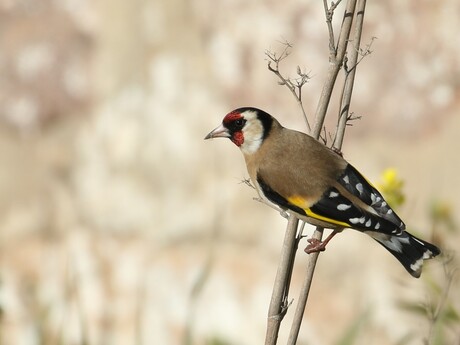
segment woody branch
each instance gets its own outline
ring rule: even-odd
[[[318,104],[313,125],[310,131],[309,122],[301,98],[301,89],[308,80],[307,77],[301,86],[296,86],[291,79],[283,77],[279,69],[279,62],[289,55],[290,44],[286,45],[285,49],[281,55],[266,53],[268,60],[268,69],[277,76],[280,81],[279,84],[286,86],[296,98],[306,122],[308,130],[313,137],[319,139],[323,127],[326,114],[339,71],[344,65],[353,20],[355,16],[354,51],[359,51],[359,44],[362,32],[364,12],[366,0],[355,0],[347,0],[344,16],[337,43],[335,41],[332,23],[334,12],[341,0],[329,5],[323,0],[329,36],[329,57],[330,65]],[[265,345],[276,345],[281,322],[289,306],[288,295],[291,278],[295,257],[299,242],[302,237],[303,226],[298,231],[298,221],[295,216],[290,215],[287,227],[279,265],[276,277],[269,309]],[[347,123],[352,117],[349,112],[353,83],[357,65],[365,55],[370,52],[370,44],[358,60],[358,54],[350,53],[349,63],[353,68],[345,70],[346,76],[342,91],[342,97],[340,103],[340,114],[346,109],[345,121],[339,116],[333,147],[340,152]],[[320,252],[309,254],[303,283],[299,296],[296,309],[287,344],[292,345],[296,344],[319,253]],[[318,227],[313,234],[314,239],[321,241],[323,232],[322,228]],[[355,17],[356,6],[358,11]]]

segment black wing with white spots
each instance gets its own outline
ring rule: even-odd
[[[307,210],[307,214],[336,224],[340,222],[342,226],[352,228],[366,233],[377,241],[396,257],[411,275],[418,278],[421,273],[423,261],[434,257],[440,254],[440,250],[434,245],[417,238],[404,230],[406,226],[385,201],[380,193],[357,171],[349,164],[337,181],[340,186],[330,188],[316,203]],[[350,199],[356,200],[353,203]]]
[[[367,211],[354,204],[354,203],[341,194],[336,188],[332,187],[327,192],[323,194],[322,198],[313,205],[307,210],[307,214],[311,217],[321,219],[336,224],[341,224],[345,227],[352,228],[361,231],[372,231],[384,233],[390,235],[400,234],[401,230],[397,225],[385,218]]]
[[[344,187],[349,192],[360,199],[364,203],[373,209],[380,217],[384,218],[398,226],[401,230],[405,230],[405,225],[402,221],[391,208],[384,199],[380,192],[371,185],[352,165],[348,164],[344,172],[338,180],[338,183]]]

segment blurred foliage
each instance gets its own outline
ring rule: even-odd
[[[397,208],[402,205],[405,201],[405,197],[403,192],[404,182],[398,175],[397,169],[393,168],[386,168],[381,175],[381,182],[377,183],[377,187],[384,196],[388,204],[393,208]]]
[[[457,337],[460,332],[460,314],[455,303],[451,295],[451,287],[457,278],[458,266],[454,251],[447,247],[449,233],[457,232],[457,228],[454,219],[451,204],[444,200],[437,200],[432,202],[429,211],[431,225],[432,241],[441,246],[442,253],[439,257],[442,267],[442,276],[435,275],[428,269],[423,276],[428,296],[424,302],[412,302],[402,301],[400,304],[402,308],[415,315],[425,318],[428,322],[427,334],[424,338],[424,344],[431,345],[442,345],[452,343],[452,336]]]
[[[454,220],[453,213],[452,204],[442,200],[436,200],[431,203],[430,213],[431,219],[433,223],[433,228],[437,228],[441,226],[445,227],[448,231],[455,232],[457,227]]]
[[[339,340],[334,343],[337,345],[352,345],[356,343],[362,329],[368,324],[369,320],[370,313],[367,311],[360,314],[353,320],[350,325],[346,328],[344,333]]]
[[[206,341],[206,345],[231,345],[231,343],[225,340],[220,337],[216,336],[213,337]]]
[[[403,300],[399,302],[401,308],[414,315],[424,318],[428,322],[427,334],[423,336],[424,344],[431,345],[443,345],[452,342],[452,331],[458,335],[460,328],[460,314],[450,296],[451,288],[457,276],[458,266],[454,253],[447,248],[444,244],[448,242],[448,235],[458,230],[453,215],[452,204],[444,200],[434,200],[430,206],[429,213],[431,224],[431,241],[442,247],[442,253],[439,257],[443,268],[441,276],[435,275],[432,266],[427,266],[422,276],[427,296],[426,301],[409,301]],[[390,206],[397,209],[405,203],[405,197],[403,190],[404,182],[399,176],[396,168],[387,168],[382,173],[381,180],[377,185]],[[417,336],[409,333],[400,343],[405,343]]]
[[[458,267],[454,259],[454,255],[450,252],[441,254],[443,272],[443,276],[441,280],[435,278],[431,275],[427,274],[423,275],[428,296],[425,301],[400,301],[400,307],[408,312],[412,314],[426,319],[428,324],[427,333],[424,337],[424,344],[435,345],[442,345],[452,343],[452,334],[458,333],[460,329],[460,315],[450,295],[452,285],[457,276]]]

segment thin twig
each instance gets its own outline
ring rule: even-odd
[[[359,57],[356,63],[350,67],[345,68],[345,72],[348,74],[360,64],[364,58],[371,54],[372,54],[373,50],[371,50],[371,48],[374,42],[377,38],[378,37],[372,36],[370,42],[366,44],[364,48],[359,48],[359,44],[355,46],[355,50],[357,51]]]
[[[260,198],[259,198],[256,197],[252,199],[254,200],[262,203],[279,212],[282,217],[287,219],[289,218],[289,214],[284,210],[275,204],[267,200]]]
[[[444,310],[450,292],[451,286],[458,271],[458,267],[451,268],[449,264],[454,256],[451,255],[446,255],[443,261],[444,274],[447,280],[441,296],[434,310],[430,311],[428,316],[430,320],[428,332],[428,336],[426,340],[426,344],[433,344],[434,332],[436,325],[440,319],[442,311]],[[427,309],[429,308],[427,305]]]
[[[342,91],[341,103],[339,109],[339,119],[335,139],[333,143],[333,146],[335,150],[340,152],[343,142],[346,127],[348,122],[352,117],[349,116],[350,112],[350,107],[353,88],[355,78],[356,68],[358,63],[358,57],[363,25],[366,0],[358,0],[357,7],[355,30],[353,42],[355,45],[354,49],[350,49],[348,60],[353,67],[349,70],[345,70],[346,74],[345,82]],[[370,52],[370,46],[369,44],[367,52]],[[367,56],[369,53],[365,53]]]
[[[336,54],[335,42],[334,33],[333,29],[332,22],[333,15],[335,10],[342,0],[338,0],[337,2],[331,2],[331,7],[328,7],[327,0],[323,0],[323,4],[325,13],[326,21],[328,29],[329,37],[329,42],[330,56],[335,56]]]
[[[249,187],[255,190],[256,189],[255,186],[254,186],[249,178],[244,178],[240,183],[244,184]]]
[[[332,93],[338,73],[343,63],[346,51],[352,24],[356,2],[356,0],[348,0],[346,7],[336,50],[330,54],[329,58],[330,64],[326,81],[323,87],[315,115],[315,121],[313,126],[312,135],[313,137],[318,138],[324,123],[324,121],[327,111]],[[328,45],[332,45],[330,41]]]
[[[282,43],[285,46],[281,54],[277,56],[276,52],[266,51],[265,54],[268,59],[268,63],[267,66],[269,70],[277,76],[280,81],[278,83],[287,87],[295,98],[298,105],[301,111],[307,128],[307,132],[310,133],[311,129],[305,109],[303,105],[302,98],[302,89],[305,84],[311,79],[309,73],[303,72],[299,66],[297,66],[297,73],[298,77],[294,79],[284,77],[281,73],[279,67],[280,62],[289,56],[291,47],[293,45],[286,41]],[[271,66],[274,62],[275,67]]]

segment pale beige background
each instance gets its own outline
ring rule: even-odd
[[[247,175],[241,153],[227,140],[202,141],[231,109],[249,104],[265,109],[289,127],[304,130],[303,120],[291,95],[266,68],[265,49],[279,49],[278,41],[285,39],[294,44],[293,54],[281,69],[292,77],[298,64],[314,76],[303,92],[307,113],[313,114],[328,64],[327,33],[321,1],[137,0],[133,1],[41,0],[0,1],[0,84],[0,344],[112,344],[188,344],[212,344],[212,339],[243,345],[263,344],[267,309],[286,221],[272,210],[252,200],[256,193],[240,182]],[[460,5],[457,1],[400,1],[368,2],[363,43],[376,35],[371,54],[359,66],[351,110],[363,118],[348,130],[344,147],[345,157],[375,182],[385,168],[394,167],[405,181],[406,204],[398,211],[412,230],[427,238],[430,231],[429,208],[436,199],[448,204],[455,218],[460,210],[458,134],[460,127],[460,46],[458,40]],[[425,302],[429,290],[426,279],[415,280],[385,251],[366,236],[350,230],[335,239],[320,258],[298,344],[335,344],[358,318],[365,318],[356,344],[394,344],[410,334],[410,344],[420,344],[427,331],[427,322],[399,309],[399,300]],[[299,253],[291,298],[296,298],[306,255]],[[443,282],[440,262],[431,262],[425,276]],[[460,309],[459,284],[455,281],[450,299]],[[448,247],[455,250],[460,236],[452,234],[444,238]],[[333,103],[326,128],[333,130],[336,107]],[[447,336],[459,340],[458,324]],[[288,334],[284,327],[280,336],[281,344]],[[339,6],[337,24],[343,10]]]

